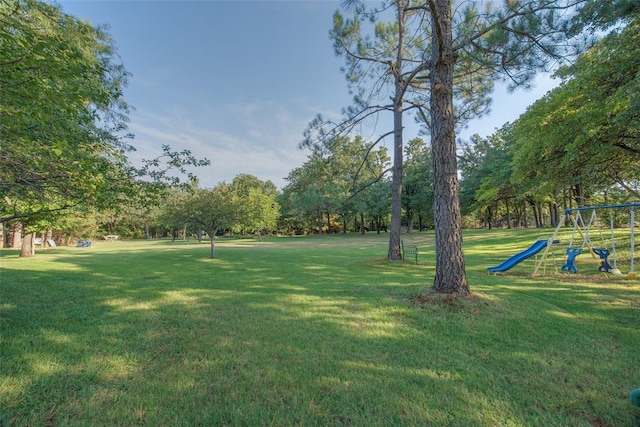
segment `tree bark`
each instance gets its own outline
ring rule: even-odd
[[[21,249],[19,257],[30,257],[35,255],[34,241],[36,233],[29,233],[23,236]]]
[[[404,155],[403,144],[403,107],[404,95],[406,88],[406,84],[403,80],[402,74],[403,66],[405,23],[406,19],[404,7],[399,3],[397,4],[398,34],[398,39],[395,64],[391,65],[391,71],[395,79],[393,102],[393,113],[394,139],[392,177],[391,214],[388,254],[388,260],[402,260],[400,233],[401,226],[402,204],[402,183]]]
[[[432,126],[431,138],[433,155],[435,236],[436,254],[436,268],[433,289],[437,292],[458,295],[464,297],[471,295],[466,276],[463,249],[461,214],[459,202],[459,190],[458,183],[453,101],[453,76],[457,55],[453,50],[451,0],[434,0],[432,4],[433,46],[431,62],[431,98],[430,102]]]
[[[214,259],[216,258],[215,249],[215,235],[217,234],[218,228],[213,228],[215,229],[208,229],[205,231],[209,234],[210,240],[210,259]]]
[[[413,231],[413,227],[414,217],[413,213],[409,211],[407,211],[407,233],[411,233]]]
[[[43,245],[45,242],[49,243],[49,246],[53,246],[48,242],[52,242],[53,240],[53,230],[50,228],[48,228],[46,232],[45,236],[43,240]]]
[[[16,221],[11,226],[11,230],[10,234],[11,238],[11,248],[15,249],[19,249],[21,246],[22,225],[21,223]]]

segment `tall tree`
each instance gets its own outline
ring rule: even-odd
[[[123,152],[131,148],[126,141],[131,136],[126,133],[129,107],[122,97],[129,75],[118,61],[113,41],[106,32],[62,12],[58,7],[34,0],[8,0],[0,2],[0,190],[3,202],[0,206],[0,218],[7,219],[57,211],[88,202],[95,202],[109,193],[105,189],[117,181],[125,179],[121,167],[124,161]]]
[[[416,55],[420,48],[422,40],[413,36],[410,32],[421,20],[420,11],[410,8],[411,0],[393,0],[383,2],[381,7],[366,8],[363,3],[355,2],[353,18],[346,18],[339,12],[334,13],[334,26],[331,33],[336,53],[344,57],[346,65],[344,69],[350,89],[354,96],[354,105],[344,110],[345,120],[335,126],[319,118],[309,126],[318,133],[307,132],[306,144],[332,142],[337,136],[347,134],[367,121],[377,121],[380,113],[391,112],[393,120],[392,129],[383,131],[376,143],[389,136],[393,136],[393,156],[391,198],[391,218],[388,251],[388,259],[401,260],[400,233],[402,207],[401,203],[403,168],[403,129],[404,111],[412,106],[407,103],[407,96],[416,75],[425,69]],[[373,28],[365,27],[369,22]],[[329,132],[324,131],[328,124]]]
[[[400,224],[402,212],[403,148],[403,123],[405,114],[413,110],[418,113],[425,124],[430,125],[425,93],[429,93],[429,62],[425,60],[425,52],[429,50],[431,39],[429,32],[425,32],[425,24],[429,19],[429,12],[422,2],[411,0],[386,0],[378,7],[356,0],[343,2],[352,7],[354,14],[352,19],[345,19],[338,11],[334,16],[334,27],[331,34],[337,54],[344,56],[346,64],[344,70],[354,97],[354,105],[346,109],[344,121],[334,126],[329,124],[329,132],[317,132],[314,139],[333,138],[336,133],[349,132],[356,126],[366,126],[368,122],[377,122],[381,113],[392,112],[392,128],[381,131],[379,141],[393,134],[393,152],[391,212],[388,259],[400,260]],[[462,127],[468,120],[486,113],[489,100],[487,96],[493,86],[487,74],[480,71],[467,61],[460,61],[460,71],[456,76],[456,123]],[[325,129],[320,126],[326,124],[319,119],[312,123],[311,129]]]

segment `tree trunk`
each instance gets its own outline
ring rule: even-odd
[[[17,249],[21,248],[21,244],[22,244],[21,240],[22,230],[22,224],[19,222],[14,222],[11,227],[11,248],[16,249]]]
[[[557,227],[559,221],[559,217],[558,206],[555,202],[549,202],[550,215],[551,219],[551,227]]]
[[[400,244],[400,236],[402,205],[402,198],[403,152],[403,124],[402,117],[403,111],[402,98],[403,90],[400,79],[396,79],[396,83],[393,116],[394,114],[394,156],[392,172],[391,216],[388,255],[388,260],[402,260]]]
[[[434,208],[436,259],[435,277],[433,287],[436,292],[459,295],[465,297],[471,294],[466,276],[463,249],[461,214],[459,200],[458,176],[454,125],[455,121],[453,103],[453,76],[457,55],[453,50],[451,4],[451,0],[433,0],[433,51],[431,61],[431,135],[433,158],[434,184]]]
[[[22,244],[20,253],[19,257],[29,257],[34,256],[35,252],[34,243],[36,233],[28,233],[30,234],[23,235]]]
[[[49,242],[53,242],[53,230],[50,228],[48,228],[45,235],[43,241],[43,245],[46,241],[52,248],[55,244],[56,243],[52,244]]]
[[[322,225],[323,227],[322,216],[322,212],[319,208],[317,211],[317,216],[316,218],[317,222],[318,234],[323,234]]]
[[[401,227],[402,203],[402,184],[404,153],[403,146],[403,109],[404,95],[406,88],[403,74],[403,63],[405,40],[404,41],[406,19],[405,8],[398,1],[397,5],[398,33],[396,57],[395,63],[390,66],[390,71],[393,75],[395,80],[393,99],[393,138],[394,138],[391,199],[391,215],[388,254],[388,260],[402,260],[400,231]]]
[[[0,249],[5,247],[5,238],[6,240],[5,232],[5,228],[3,223],[1,221],[0,224]]]
[[[205,231],[210,235],[210,259],[214,259],[216,258],[215,249],[215,240],[214,236],[217,234],[218,228],[214,229],[210,229]]]

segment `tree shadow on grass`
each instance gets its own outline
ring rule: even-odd
[[[346,252],[315,247],[308,251],[273,251],[250,248],[228,249],[220,260],[209,260],[204,253],[179,250],[161,255],[150,253],[104,253],[80,257],[60,255],[58,270],[3,270],[1,315],[4,335],[3,356],[0,422],[8,424],[199,425],[488,425],[611,424],[634,415],[618,399],[599,396],[617,385],[600,383],[609,368],[606,356],[585,354],[590,346],[603,344],[601,336],[590,337],[581,318],[559,316],[546,299],[555,291],[526,288],[535,298],[503,288],[496,289],[482,309],[462,310],[412,306],[408,298],[420,291],[432,273],[431,267],[371,262],[376,251]],[[625,337],[613,354],[618,358],[630,358],[628,326],[614,330]],[[566,288],[560,299],[580,296]],[[578,330],[569,341],[562,335]],[[576,394],[576,399],[566,399],[567,392]],[[535,325],[530,320],[537,309]],[[512,308],[531,307],[518,312]]]

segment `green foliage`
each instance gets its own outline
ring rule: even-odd
[[[114,183],[124,179],[121,169],[124,151],[131,148],[125,141],[131,136],[126,134],[128,106],[121,96],[129,75],[121,64],[117,63],[114,45],[107,33],[84,22],[61,12],[59,8],[46,3],[31,0],[23,1],[8,0],[0,3],[0,80],[1,84],[0,109],[0,189],[3,202],[0,208],[0,217],[6,219],[29,216],[38,213],[52,212],[81,204],[104,203],[107,191]]]
[[[587,188],[586,194],[608,191],[616,185],[622,186],[636,197],[640,197],[637,189],[640,182],[640,141],[637,136],[640,131],[640,57],[637,47],[640,42],[640,22],[637,18],[631,24],[610,34],[581,56],[573,66],[561,69],[558,74],[566,79],[561,86],[553,90],[530,107],[520,118],[514,128],[517,142],[515,162],[516,178],[522,182],[533,178],[537,182],[552,182],[560,188],[580,184]]]
[[[279,194],[274,184],[270,181],[264,182],[253,176],[244,174],[235,177],[231,184],[231,189],[234,195],[238,200],[238,217],[234,227],[239,229],[244,232],[258,233],[269,232],[273,231],[276,227],[280,211],[277,199]]]
[[[433,227],[433,174],[432,159],[429,147],[424,142],[421,138],[414,138],[408,142],[405,152],[404,169],[405,175],[403,179],[403,204],[407,217],[413,221],[414,217],[418,217],[421,227]]]
[[[231,227],[238,222],[241,216],[241,201],[237,195],[235,195],[231,186],[223,182],[211,189],[195,189],[193,193],[188,196],[185,205],[186,217],[189,222],[195,224],[203,229],[208,235],[210,239],[210,257],[215,259],[215,238],[220,230]]]
[[[100,225],[119,234],[135,236],[147,233],[149,223],[156,212],[161,192],[168,186],[179,185],[181,180],[176,174],[187,174],[191,184],[197,180],[186,168],[208,165],[210,161],[195,159],[188,150],[178,152],[165,145],[161,156],[145,161],[138,169],[127,162],[126,153],[134,148],[126,142],[133,137],[127,133],[129,106],[122,97],[130,75],[119,61],[114,42],[106,31],[62,12],[55,4],[33,0],[7,0],[0,2],[0,222],[19,218],[28,230],[54,226],[65,230],[65,211],[78,212],[99,210]]]
[[[301,167],[294,169],[287,178],[288,184],[283,191],[284,217],[306,218],[306,227],[318,226],[317,222],[323,222],[320,213],[337,214],[345,221],[348,216],[359,214],[369,214],[372,218],[381,215],[379,208],[374,206],[389,200],[389,194],[381,195],[379,189],[386,173],[389,161],[386,149],[365,141],[359,136],[352,139],[341,136],[324,144],[313,147],[308,159]],[[388,206],[383,212],[388,213]]]

